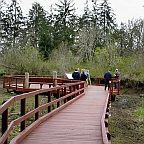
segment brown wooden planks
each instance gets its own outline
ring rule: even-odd
[[[41,124],[31,133],[20,143],[22,144],[102,144],[101,127],[100,123],[106,100],[108,93],[108,91],[104,91],[104,88],[101,86],[91,86],[87,88],[86,89],[86,94],[82,97],[68,106],[57,114],[53,116]]]

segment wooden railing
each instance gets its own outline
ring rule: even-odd
[[[120,88],[121,84],[120,86],[120,80],[118,80],[118,81],[113,78],[112,78],[110,82],[110,88],[109,92],[112,97],[112,99],[115,98],[115,95],[119,95],[120,93]],[[96,77],[92,77],[90,78],[94,80],[95,81],[91,84],[93,85],[100,86],[104,86],[105,84],[105,79],[103,78]],[[115,89],[115,82],[119,83],[118,84],[118,89]]]
[[[12,75],[8,76],[4,76],[3,79],[3,88],[6,88],[8,90],[12,89],[12,90],[24,92],[28,92],[38,90],[39,88],[31,88],[30,86],[33,84],[39,84],[40,86],[40,90],[43,86],[43,85],[47,85],[47,89],[48,88],[55,86],[54,83],[55,85],[55,80],[59,86],[60,85],[61,85],[69,83],[77,82],[79,82],[75,80],[71,80],[62,78],[58,78],[54,79],[51,77],[40,77],[30,76],[29,79],[29,85],[28,89],[26,86],[25,88],[25,76],[23,75]]]
[[[3,79],[3,88],[11,89],[16,90],[22,90],[22,92],[27,92],[31,90],[28,88],[25,88],[25,75],[11,75],[9,76],[4,76]],[[55,80],[57,80],[58,85],[60,85],[68,83],[76,82],[75,80],[65,79],[67,78],[62,78],[62,75],[60,78],[54,79],[51,77],[46,77],[34,76],[30,76],[29,79],[29,88],[32,83],[33,84],[39,84],[41,89],[43,85],[46,84],[48,85],[48,88],[52,87],[54,83]],[[114,83],[117,81],[114,79],[112,79],[110,83],[110,93],[111,95],[115,95],[120,93],[120,81],[118,81],[118,90],[114,89]],[[104,78],[96,77],[91,77],[92,85],[100,86],[104,86],[105,82],[105,79]],[[33,89],[30,91],[36,90],[38,89]]]
[[[71,103],[79,98],[84,95],[84,82],[80,81],[78,82],[72,83],[68,83],[63,85],[54,87],[47,89],[42,89],[27,93],[11,97],[10,99],[4,102],[3,103],[0,107],[0,115],[2,115],[2,136],[0,139],[0,144],[7,144],[8,142],[8,137],[11,131],[16,125],[20,124],[20,128],[21,134],[20,134],[10,142],[13,143],[18,143],[36,127],[45,120],[53,115],[59,111],[64,108]],[[20,110],[21,116],[18,118],[10,122],[8,122],[8,108],[17,101],[20,101]],[[35,101],[35,109],[30,111],[31,112],[26,113],[26,99],[30,97],[34,97]],[[47,103],[43,105],[39,105],[39,96],[44,93],[47,93],[48,101]],[[34,115],[35,119],[35,123],[34,121],[30,126],[26,127],[26,119]],[[40,117],[39,112],[46,108],[47,108],[47,110],[48,114],[44,115],[45,116]],[[54,92],[56,96],[56,100],[50,100]],[[52,111],[52,106],[54,103],[57,107],[53,110]],[[58,82],[60,80],[62,84],[62,80],[58,79],[57,78]],[[18,83],[16,78],[16,84]]]
[[[101,129],[103,141],[103,144],[110,144],[111,143],[110,139],[111,141],[111,136],[108,129],[108,125],[109,111],[111,98],[110,94],[108,94],[105,104],[104,110],[102,115],[101,122],[101,128],[103,129]]]
[[[91,81],[92,85],[101,86],[103,86],[105,82],[105,79],[103,78],[91,76]]]
[[[4,143],[7,144],[8,134],[9,136],[10,132],[14,126],[19,124],[20,122],[22,133],[17,137],[13,139],[11,143],[17,143],[29,133],[38,125],[46,119],[56,113],[60,110],[65,107],[69,104],[83,95],[84,95],[84,82],[72,80],[61,78],[54,79],[50,77],[35,77],[33,76],[29,78],[29,86],[32,84],[40,84],[40,89],[45,84],[47,84],[49,89],[43,89],[39,90],[35,89],[25,88],[25,78],[22,74],[22,76],[5,76],[3,80],[3,87],[9,89],[19,90],[25,92],[30,92],[28,93],[16,96],[13,97],[4,103],[0,108],[0,113],[2,116],[2,134],[3,134],[0,140],[0,143]],[[119,94],[120,92],[120,81],[118,81],[118,89],[116,90],[114,89],[116,80],[112,79],[110,83],[110,90],[105,104],[104,111],[102,115],[101,123],[103,142],[104,144],[108,144],[110,140],[110,134],[108,131],[108,123],[109,109],[110,101],[115,99],[115,95]],[[20,101],[21,105],[21,117],[11,122],[10,123],[8,127],[8,109],[15,101]],[[26,114],[26,99],[29,97],[35,97],[35,109]],[[40,106],[38,101],[39,95],[44,93],[47,93],[48,99],[48,103],[44,105]],[[95,81],[94,85],[100,86],[104,86],[104,78],[100,78],[92,77]],[[35,121],[32,125],[27,128],[26,127],[26,119],[30,117],[30,116],[34,115],[35,117]],[[43,108],[48,108],[48,114],[40,118],[39,119],[39,114],[42,109],[45,109]],[[51,101],[51,97],[54,93],[55,94],[57,99],[53,101]],[[51,107],[54,104],[58,105],[56,109],[52,111]],[[55,82],[59,86],[53,87]],[[61,106],[59,101],[63,101],[63,105]]]

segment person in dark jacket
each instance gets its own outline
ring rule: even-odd
[[[104,74],[105,82],[105,91],[108,85],[108,91],[110,88],[109,80],[110,81],[112,77],[112,74],[111,75],[110,70]]]
[[[80,80],[80,74],[78,70],[76,68],[75,70],[72,74],[73,79],[76,80]]]
[[[86,81],[87,77],[85,73],[85,71],[82,71],[80,79],[82,81]]]
[[[81,81],[85,81],[85,85],[86,87],[86,83],[87,77],[84,70],[83,70],[81,74],[80,79]]]

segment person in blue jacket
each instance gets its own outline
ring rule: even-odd
[[[105,90],[106,90],[107,86],[109,91],[110,87],[109,81],[111,80],[112,76],[111,72],[110,71],[110,70],[104,74],[105,82]]]
[[[76,80],[80,80],[80,74],[78,70],[76,68],[75,70],[72,74],[73,79]]]

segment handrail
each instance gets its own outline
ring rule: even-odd
[[[105,105],[102,116],[101,121],[101,127],[103,142],[103,144],[110,144],[111,143],[110,140],[110,134],[108,130],[108,121],[109,113],[110,99],[110,94],[108,94],[105,104]]]
[[[21,107],[25,107],[21,111],[21,117],[11,122],[9,126],[7,125],[3,131],[4,131],[3,135],[0,140],[0,143],[5,141],[6,142],[7,142],[7,138],[9,134],[13,127],[19,123],[21,123],[21,130],[24,134],[25,129],[27,129],[25,125],[25,120],[29,117],[35,114],[35,120],[39,120],[39,112],[43,109],[47,107],[48,107],[48,116],[45,116],[45,118],[50,116],[49,112],[55,113],[54,111],[52,112],[51,109],[52,104],[57,104],[57,110],[61,107],[60,105],[60,101],[64,101],[64,105],[62,107],[70,102],[66,100],[74,101],[73,100],[77,97],[81,97],[84,93],[84,82],[73,80],[66,79],[62,78],[56,78],[54,79],[50,77],[37,77],[33,76],[29,78],[29,85],[32,84],[39,84],[41,85],[46,84],[53,85],[55,80],[56,81],[57,81],[58,86],[54,87],[49,86],[49,89],[42,89],[42,86],[40,87],[41,89],[27,93],[12,97],[7,101],[0,107],[0,114],[3,115],[7,115],[8,111],[8,107],[12,105],[13,103],[17,101],[21,101]],[[110,100],[111,99],[116,96],[115,95],[120,93],[120,81],[115,81],[117,80],[113,79],[110,82],[110,87],[109,94],[107,98],[106,103],[102,117],[101,122],[102,133],[103,141],[104,144],[108,144],[110,139],[110,135],[108,131],[108,116]],[[24,91],[25,80],[25,76],[4,76],[3,83],[3,87],[6,87],[7,84],[9,89],[13,88],[12,85],[15,85],[15,90],[19,90],[19,81],[21,81],[23,90]],[[33,110],[26,114],[25,112],[26,106],[26,99],[32,96],[36,97],[35,98],[35,110]],[[42,106],[38,106],[38,95],[42,94],[43,93],[48,93],[48,97],[49,101],[48,103]],[[96,83],[97,86],[105,85],[100,82],[104,80],[104,78],[99,78],[95,77]],[[56,93],[57,97],[56,101],[51,101],[50,98],[53,93]],[[115,90],[114,87],[115,82],[118,82],[118,90]],[[6,124],[9,118],[5,118]],[[60,98],[60,93],[64,96]],[[41,123],[39,122],[42,121],[42,117],[41,120],[37,123]],[[29,126],[32,127],[36,127],[34,126]],[[22,138],[18,138],[19,140]]]
[[[7,88],[7,90],[13,89],[12,90],[24,92],[28,92],[40,89],[38,88],[30,88],[31,84],[40,84],[40,87],[41,89],[43,85],[48,85],[48,89],[49,88],[52,86],[54,86],[54,82],[57,81],[58,85],[60,85],[68,83],[79,82],[75,80],[71,80],[62,78],[58,78],[54,79],[51,77],[33,77],[35,76],[29,77],[29,86],[27,89],[25,86],[25,77],[23,76],[4,76],[3,79],[3,88]]]
[[[112,96],[121,94],[120,93],[120,80],[116,81],[118,80],[112,79],[110,82],[110,95]],[[115,82],[119,83],[118,84],[118,89],[115,89]]]
[[[99,77],[92,76],[90,77],[92,82],[92,78],[94,81],[92,85],[101,86],[105,85],[104,84],[104,80],[106,79]]]
[[[80,81],[78,82],[72,83],[68,83],[64,85],[54,87],[47,89],[42,89],[27,93],[26,93],[12,97],[2,105],[0,107],[0,114],[1,114],[3,118],[2,124],[4,124],[6,120],[7,122],[8,120],[8,107],[12,105],[13,103],[17,101],[21,101],[21,117],[18,118],[13,121],[9,125],[4,126],[3,134],[1,138],[0,139],[0,143],[7,143],[8,136],[15,125],[21,123],[21,131],[26,131],[26,124],[25,126],[26,119],[33,115],[35,115],[35,120],[38,120],[39,118],[39,112],[45,108],[48,108],[48,115],[51,115],[52,111],[54,113],[51,108],[52,106],[52,104],[56,104],[57,106],[55,110],[53,111],[57,111],[63,107],[67,105],[71,102],[84,95],[84,82]],[[26,99],[29,97],[35,97],[35,109],[30,111],[31,112],[26,113]],[[38,103],[38,96],[43,93],[47,93],[48,95],[49,102],[41,106],[37,105]],[[53,101],[52,102],[50,98],[54,92],[57,96],[56,97],[57,99]],[[64,96],[60,97],[60,93],[64,94],[62,95]],[[60,101],[64,101],[62,105],[60,102]],[[4,115],[6,111],[7,115]],[[41,118],[42,120],[42,117]]]
[[[106,100],[104,109],[103,114],[101,120],[102,135],[103,139],[103,144],[110,144],[111,142],[111,136],[108,130],[108,124],[109,112],[110,102],[115,99],[115,95],[120,94],[120,80],[116,81],[118,80],[112,79],[110,82],[110,89]],[[118,89],[115,89],[115,82],[118,82]]]

